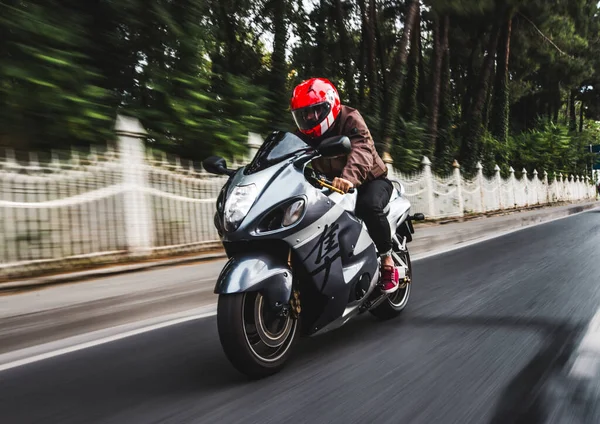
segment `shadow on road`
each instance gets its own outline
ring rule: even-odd
[[[506,424],[510,423],[527,424],[538,424],[547,423],[551,412],[557,408],[557,398],[551,394],[548,381],[552,378],[554,386],[557,378],[562,378],[565,366],[582,335],[583,325],[574,326],[560,321],[521,317],[499,316],[442,316],[426,317],[399,318],[388,322],[379,323],[380,327],[396,326],[425,328],[430,327],[438,328],[450,326],[457,327],[507,328],[532,331],[541,334],[545,344],[538,353],[516,376],[500,394],[494,416],[489,424]],[[342,349],[352,340],[361,339],[368,336],[378,324],[376,320],[365,317],[351,324],[325,335],[304,340],[295,357],[309,356],[317,349],[321,354],[326,350]]]

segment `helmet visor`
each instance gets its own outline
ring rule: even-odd
[[[297,127],[301,130],[309,130],[315,127],[325,120],[331,111],[331,106],[329,102],[320,103],[291,111]]]

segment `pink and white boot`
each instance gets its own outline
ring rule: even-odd
[[[388,294],[395,292],[399,288],[400,274],[398,268],[394,267],[383,267],[381,279],[381,289],[383,293]]]

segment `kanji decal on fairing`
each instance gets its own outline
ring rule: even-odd
[[[335,260],[341,256],[338,240],[338,234],[339,224],[336,223],[332,225],[326,225],[314,248],[310,251],[304,261],[307,261],[316,251],[315,265],[320,265],[309,274],[313,277],[325,270],[321,291],[325,290],[329,277],[331,267]]]

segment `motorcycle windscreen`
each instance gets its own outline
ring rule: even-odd
[[[296,155],[299,152],[309,147],[304,141],[292,133],[284,132],[272,132],[265,140],[257,152],[250,164],[246,167],[245,172],[246,175],[254,174],[270,167]]]

